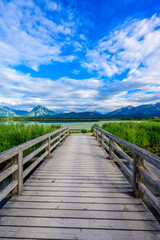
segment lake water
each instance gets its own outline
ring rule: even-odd
[[[62,127],[68,126],[71,129],[85,129],[90,130],[93,125],[98,124],[101,128],[104,123],[115,122],[122,122],[120,121],[94,121],[96,122],[92,121],[79,121],[79,122],[74,121],[70,121],[66,122],[68,121],[56,122],[37,122],[39,121],[35,122],[11,122],[7,121],[9,122],[5,122],[5,124],[12,124],[10,123],[14,124],[18,123],[31,124],[36,124],[34,123],[43,124],[61,124]],[[1,121],[0,123],[2,123]],[[124,123],[124,120],[123,121]]]
[[[98,124],[101,128],[102,126],[106,121],[99,121],[97,122],[59,122],[59,125],[60,123],[62,127],[67,126],[71,129],[85,129],[90,130],[93,125]]]

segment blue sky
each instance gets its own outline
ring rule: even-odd
[[[0,106],[6,106],[19,109],[24,109],[29,110],[36,105],[43,105],[57,112],[82,111],[96,111],[105,113],[128,105],[136,106],[142,104],[155,103],[160,101],[160,1],[150,0],[145,1],[141,0],[84,0],[79,1],[73,0],[54,1],[50,0],[14,0],[10,1],[0,0]]]

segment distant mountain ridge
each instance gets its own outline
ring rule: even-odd
[[[24,115],[27,117],[37,117],[44,116],[42,117],[49,116],[55,116],[56,114],[56,113],[50,110],[46,107],[43,107],[39,105],[35,107],[31,110],[31,111]]]
[[[121,118],[134,117],[132,118],[139,117],[153,117],[160,116],[160,101],[159,103],[153,104],[140,105],[136,107],[130,105],[126,107],[121,108],[106,114],[102,114],[97,112],[78,112],[61,113],[57,113],[45,107],[39,105],[35,107],[30,111],[29,112],[24,110],[17,110],[7,107],[0,107],[0,116],[9,117],[15,117],[19,116],[28,117],[45,117],[74,118]]]
[[[151,117],[160,116],[160,103],[155,103],[157,104],[152,104],[140,105],[136,107],[134,107],[130,105],[126,107],[118,109],[114,111],[110,112],[105,115],[108,117]]]
[[[71,112],[69,113],[57,114],[56,117],[69,118],[95,118],[104,117],[104,115],[99,113],[91,112],[81,112],[77,113],[75,112]]]

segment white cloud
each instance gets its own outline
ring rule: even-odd
[[[153,15],[150,19],[136,20],[131,20],[124,23],[123,25],[116,29],[109,35],[100,40],[95,48],[87,50],[86,59],[82,64],[82,66],[87,68],[91,72],[97,72],[100,78],[105,77],[104,86],[101,90],[99,98],[99,108],[104,109],[111,110],[128,105],[134,105],[134,106],[145,103],[154,103],[159,101],[160,92],[160,88],[156,86],[160,84],[160,17]],[[123,77],[123,80],[118,80],[120,74],[123,74],[120,79]],[[141,90],[139,92],[133,91],[137,88]],[[127,92],[132,90],[132,92]]]
[[[60,4],[57,4],[57,2],[48,0],[45,0],[46,8],[47,10],[54,11],[60,11],[62,8]]]
[[[13,105],[19,107],[23,106],[27,108],[40,104],[56,110],[71,111],[99,111],[106,112],[128,105],[137,105],[145,103],[154,103],[159,101],[160,89],[160,17],[154,15],[151,19],[136,20],[128,21],[116,29],[109,35],[100,40],[95,48],[91,49],[86,49],[86,58],[81,65],[89,70],[94,75],[88,79],[74,79],[67,77],[62,77],[54,81],[44,78],[34,78],[27,74],[24,74],[13,69],[13,67],[22,64],[28,66],[37,71],[40,65],[55,62],[67,63],[73,61],[80,50],[82,58],[85,51],[86,45],[88,41],[84,35],[76,32],[77,27],[74,18],[73,13],[65,9],[55,1],[41,1],[44,5],[44,10],[40,9],[32,0],[25,1],[15,0],[9,2],[0,0],[0,100],[0,104],[6,103],[9,106]],[[46,14],[45,10],[52,13],[49,19]],[[55,17],[57,13],[61,16],[58,22]],[[67,51],[68,46],[70,55],[65,55],[63,51]],[[120,74],[124,74],[123,80],[118,80]],[[79,70],[73,68],[73,73],[78,74]],[[140,91],[134,92],[135,89],[140,89]],[[74,51],[70,51],[71,47]]]
[[[48,64],[52,62],[69,62],[75,59],[75,55],[67,55],[63,54],[62,48],[67,44],[68,45],[72,43],[66,42],[66,37],[70,36],[71,37],[73,36],[76,28],[75,24],[70,18],[70,14],[65,11],[61,11],[61,14],[59,23],[56,23],[56,17],[50,17],[31,0],[26,1],[24,0],[19,1],[15,0],[7,2],[0,0],[0,65],[10,66],[8,65],[14,66],[22,64],[26,65],[36,70],[38,69],[39,65],[44,64]],[[55,2],[50,1],[46,1],[45,4],[52,9],[58,7]]]
[[[33,107],[33,105],[40,104],[48,107],[52,109],[60,109],[65,111],[82,110],[89,109],[98,93],[97,88],[101,86],[101,81],[93,78],[89,79],[76,80],[64,77],[53,81],[50,79],[38,78],[34,78],[29,75],[23,74],[13,69],[5,68],[1,68],[0,75],[0,90],[1,88],[0,97],[0,105],[5,103],[9,106],[25,106],[29,106]]]
[[[83,66],[88,68],[89,71],[96,70],[100,75],[105,76],[111,77],[116,74],[120,74],[129,68],[129,74],[136,70],[143,64],[145,68],[150,68],[154,65],[153,61],[160,62],[159,52],[160,46],[160,18],[155,15],[149,19],[129,21],[124,24],[117,29],[112,32],[109,36],[105,37],[99,41],[97,46],[93,49],[88,49],[86,56],[87,61],[83,62]]]

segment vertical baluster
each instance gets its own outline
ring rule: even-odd
[[[103,146],[102,141],[103,143],[103,133],[101,131],[101,139],[100,146],[102,147]]]
[[[51,137],[49,137],[46,139],[46,143],[48,143],[48,146],[46,147],[46,151],[48,151],[48,154],[47,154],[46,158],[50,158],[51,150],[50,151],[51,147],[51,143],[50,145]]]
[[[61,145],[61,132],[60,130],[58,134],[59,136],[59,144],[57,145]]]
[[[13,195],[20,195],[22,193],[23,189],[23,151],[20,151],[19,154],[14,157],[12,161],[14,165],[15,164],[19,166],[18,167],[17,171],[15,171],[12,175],[12,180],[16,180],[18,181],[18,185],[17,186],[12,192]]]
[[[138,183],[141,182],[142,184],[143,180],[143,177],[139,171],[138,172],[138,167],[139,167],[143,168],[144,166],[144,160],[140,157],[134,152],[133,155],[133,189],[136,197],[138,198],[143,197],[143,196],[138,187]]]
[[[113,149],[112,144],[114,144],[114,140],[111,138],[109,138],[109,157],[110,159],[114,159],[112,156],[112,152],[114,152],[114,147]]]

